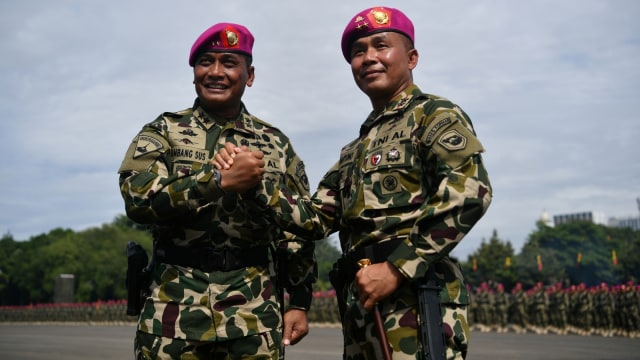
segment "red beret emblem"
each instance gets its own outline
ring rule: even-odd
[[[235,46],[238,44],[239,40],[239,38],[237,34],[230,30],[226,30],[226,35],[227,41],[229,46]]]
[[[389,14],[386,12],[379,10],[374,10],[372,13],[374,21],[378,24],[383,25],[388,23],[389,21]]]

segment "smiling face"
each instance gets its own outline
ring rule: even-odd
[[[247,57],[241,54],[226,52],[206,52],[199,56],[194,65],[194,79],[195,89],[202,107],[209,113],[227,118],[234,118],[240,110],[242,96],[246,87],[252,86],[255,77],[254,68]]]
[[[413,83],[411,71],[417,66],[418,52],[413,48],[409,39],[403,35],[396,32],[381,32],[355,40],[351,46],[351,66],[354,79],[359,88],[368,95],[375,109],[379,109],[385,105],[408,86]]]

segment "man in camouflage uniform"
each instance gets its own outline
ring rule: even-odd
[[[154,265],[150,290],[140,316],[135,341],[136,359],[277,359],[284,356],[283,344],[294,344],[308,333],[307,310],[311,301],[311,286],[316,277],[312,242],[297,243],[270,219],[246,206],[242,197],[264,177],[286,184],[296,195],[309,196],[309,188],[303,164],[294,151],[288,139],[281,131],[250,114],[241,99],[246,87],[253,85],[252,46],[255,39],[246,27],[237,24],[219,23],[206,30],[193,44],[188,63],[193,67],[197,99],[191,108],[177,112],[166,112],[144,127],[134,139],[119,170],[121,191],[128,216],[135,222],[154,225]],[[248,152],[236,155],[233,169],[217,170],[210,162],[216,152],[227,143],[244,148]],[[281,253],[291,261],[278,263],[280,274],[288,275],[287,283],[275,283],[275,247],[286,248]],[[282,319],[278,286],[286,286],[289,293],[289,308]]]
[[[567,331],[567,310],[569,303],[567,292],[563,288],[562,282],[559,282],[550,288],[549,293],[549,322],[554,331],[559,334],[565,335]]]
[[[477,314],[478,316],[475,323],[479,329],[483,332],[487,332],[491,330],[491,326],[495,323],[492,318],[494,303],[494,296],[487,282],[482,282],[476,293],[475,301],[477,305]]]
[[[630,281],[622,285],[621,300],[622,303],[621,310],[625,315],[623,327],[623,336],[634,338],[637,338],[640,326],[640,293],[632,281]]]
[[[590,335],[592,330],[593,293],[587,288],[585,283],[580,283],[577,287],[576,293],[575,306],[573,314],[575,316],[576,320],[577,331],[579,335]]]
[[[522,283],[518,282],[512,290],[512,304],[511,308],[512,322],[514,323],[515,329],[517,333],[525,333],[529,324],[529,319],[527,310],[528,298],[527,294],[522,287]]]
[[[339,160],[323,177],[312,199],[297,196],[283,184],[264,183],[274,191],[271,197],[258,196],[258,203],[274,211],[274,218],[286,229],[318,240],[338,230],[343,254],[339,279],[346,283],[336,288],[343,306],[344,358],[349,359],[383,359],[382,346],[390,346],[394,359],[424,358],[423,344],[418,330],[420,322],[416,284],[424,278],[430,268],[435,269],[436,279],[440,286],[441,312],[447,337],[446,357],[460,360],[466,356],[469,333],[467,318],[468,294],[460,267],[448,255],[484,214],[491,201],[491,186],[481,156],[483,148],[476,136],[468,116],[456,105],[444,98],[424,93],[412,82],[412,71],[418,63],[418,53],[414,46],[413,23],[401,12],[393,8],[377,7],[362,11],[349,21],[342,38],[343,55],[351,67],[356,84],[371,100],[373,110],[361,126],[358,137],[343,148]],[[382,314],[388,343],[381,345],[374,329],[374,309]],[[367,258],[373,264],[360,269],[357,262]]]
[[[614,318],[613,316],[615,309],[615,301],[613,295],[606,282],[602,282],[599,288],[597,289],[594,301],[595,303],[597,318],[596,316],[597,322],[596,324],[602,336],[609,337],[613,335]]]
[[[532,290],[530,307],[535,332],[543,334],[547,334],[548,316],[547,312],[549,305],[548,295],[542,283],[538,282]]]
[[[499,333],[507,331],[508,321],[508,313],[511,301],[509,293],[505,292],[503,283],[498,283],[496,287],[496,291],[494,296],[495,306],[494,305],[495,313],[495,321],[497,329]]]

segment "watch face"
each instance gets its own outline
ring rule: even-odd
[[[213,176],[216,183],[220,188],[221,185],[221,176],[220,172],[216,169],[214,169],[213,172]]]

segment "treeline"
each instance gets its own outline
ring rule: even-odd
[[[123,215],[119,215],[109,224],[79,232],[58,228],[25,241],[17,241],[9,234],[5,234],[0,241],[0,305],[28,305],[54,302],[54,291],[56,280],[60,274],[74,274],[74,301],[81,303],[126,299],[127,295],[125,283],[127,260],[125,252],[127,241],[134,241],[142,245],[151,255],[152,239],[146,227],[136,224]],[[316,285],[319,290],[329,289],[328,271],[341,252],[327,240],[316,242],[316,253],[320,277]]]
[[[74,287],[74,302],[90,302],[126,299],[125,276],[127,260],[124,252],[127,242],[132,240],[140,243],[150,254],[152,241],[149,231],[121,215],[108,224],[78,232],[59,228],[24,241],[17,241],[9,234],[5,234],[0,241],[0,305],[23,305],[53,302],[56,279],[60,274],[73,274],[75,278]],[[640,232],[627,229],[614,229],[585,222],[568,224],[552,228],[539,224],[537,229],[532,233],[520,253],[516,255],[510,242],[501,240],[495,230],[489,241],[483,240],[478,249],[462,262],[462,267],[469,284],[474,287],[486,281],[503,283],[508,292],[518,281],[528,288],[540,281],[547,285],[563,281],[566,285],[584,283],[590,286],[603,282],[614,284],[637,280],[640,276]],[[315,289],[319,291],[329,290],[328,272],[341,252],[328,240],[316,242],[316,255],[320,277]]]
[[[520,252],[516,254],[510,242],[501,240],[495,230],[488,241],[483,240],[478,249],[467,257],[467,261],[461,264],[468,284],[475,288],[484,282],[501,283],[508,292],[519,282],[525,288],[531,288],[539,282],[547,286],[561,283],[565,286],[583,284],[590,287],[604,282],[611,285],[625,283],[629,281],[636,282],[640,277],[640,237],[640,231],[634,231],[628,228],[611,228],[587,222],[573,222],[553,227],[546,226],[542,223],[537,223],[537,229],[531,234]]]

